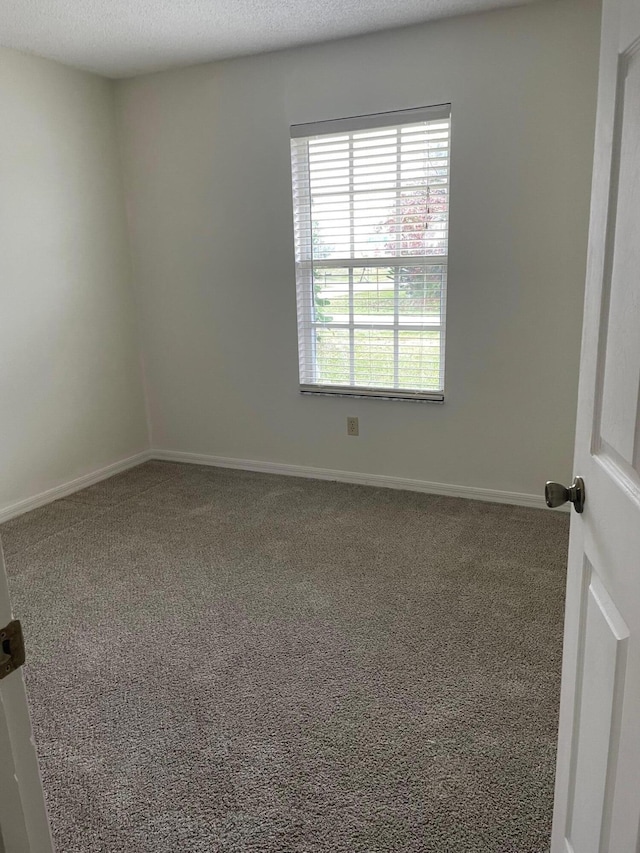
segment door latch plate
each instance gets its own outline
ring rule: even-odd
[[[25,649],[22,628],[19,620],[13,620],[6,626],[0,629],[0,680],[23,665],[25,661]]]

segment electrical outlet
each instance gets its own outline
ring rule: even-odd
[[[359,436],[359,423],[357,417],[347,417],[347,434],[350,436]]]

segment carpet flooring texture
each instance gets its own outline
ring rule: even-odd
[[[1,529],[15,612],[23,620],[28,650],[25,670],[50,817],[58,853],[430,853],[544,853],[549,845],[558,706],[568,515],[553,512],[368,487],[152,461],[2,525]]]

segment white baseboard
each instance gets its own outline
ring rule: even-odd
[[[434,482],[376,474],[369,474],[289,464],[240,459],[185,452],[155,449],[150,452],[151,458],[164,461],[178,462],[292,476],[390,488],[413,491],[499,503],[539,508],[545,508],[545,502],[542,495],[522,493]]]
[[[69,495],[121,472],[147,461],[153,457],[149,451],[143,451],[85,475],[47,490],[32,497],[20,501],[0,509],[0,524],[24,513]]]
[[[383,475],[278,463],[233,458],[186,452],[156,449],[141,452],[66,483],[61,484],[36,495],[0,509],[0,524],[24,513],[64,497],[152,459],[234,469],[382,487],[537,508],[545,508],[544,496],[539,495],[489,489]]]

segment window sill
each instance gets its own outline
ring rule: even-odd
[[[420,393],[396,391],[388,389],[377,390],[362,388],[355,388],[340,386],[319,386],[300,385],[300,394],[314,396],[333,396],[366,399],[377,399],[391,401],[404,401],[422,403],[431,403],[444,404],[444,392],[430,392]]]

